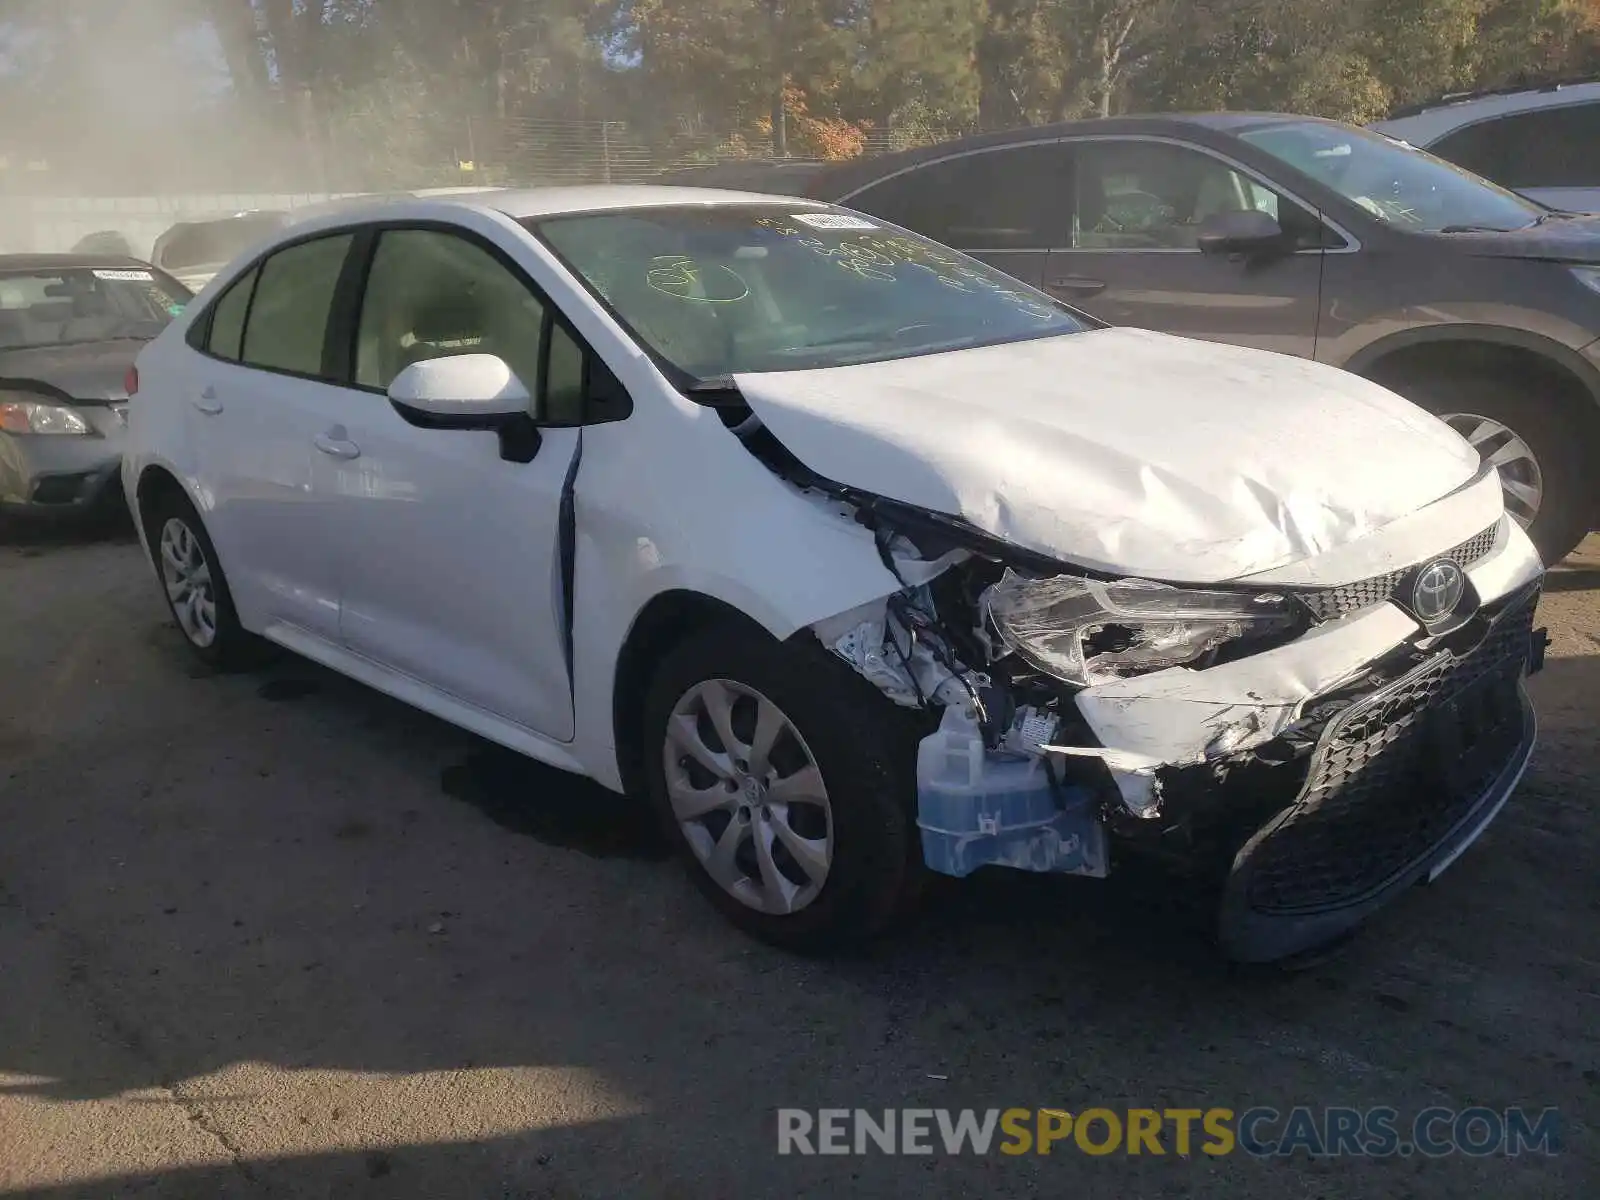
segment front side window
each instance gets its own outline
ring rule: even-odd
[[[10,349],[81,344],[112,340],[151,340],[186,306],[191,294],[146,268],[82,268],[0,273],[0,349]]]
[[[1384,223],[1415,233],[1514,229],[1529,226],[1546,211],[1539,206],[1443,160],[1377,133],[1329,122],[1297,121],[1273,123],[1242,131],[1239,138],[1324,184]]]
[[[240,360],[244,365],[309,376],[322,375],[326,329],[338,280],[353,239],[351,234],[323,237],[288,247],[269,256],[261,266],[244,333]]]
[[[1309,244],[1315,244],[1318,223],[1299,207],[1214,156],[1186,146],[1147,140],[1084,141],[1077,146],[1071,245],[1076,249],[1097,250],[1197,249],[1200,226],[1209,218],[1233,211],[1261,211],[1274,218]]]
[[[753,204],[655,208],[533,219],[526,223],[657,358],[691,379],[718,379],[739,373],[838,366],[1079,332],[1087,322],[1044,294],[956,251],[867,217],[843,211]]]
[[[1539,109],[1475,123],[1446,136],[1431,148],[1435,154],[1510,188],[1600,187],[1600,156],[1595,152],[1600,143],[1600,102]]]
[[[506,362],[531,392],[538,386],[544,307],[539,298],[488,250],[461,236],[439,230],[403,229],[384,232],[379,239],[362,306],[356,353],[356,382],[362,386],[384,390],[405,367],[427,359],[471,353],[494,353]]]
[[[951,246],[970,251],[1035,250],[1055,246],[1063,181],[1063,151],[1057,142],[989,149],[919,166],[870,187],[850,198],[849,206],[883,218]]]

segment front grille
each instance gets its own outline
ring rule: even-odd
[[[1410,568],[1330,588],[1301,591],[1294,593],[1319,621],[1326,621],[1382,603],[1389,599]],[[1437,557],[1451,559],[1465,569],[1488,555],[1494,548],[1499,530],[1498,521],[1473,537]]]
[[[1321,737],[1300,796],[1242,855],[1235,869],[1246,873],[1249,906],[1263,913],[1317,912],[1356,902],[1379,889],[1435,849],[1484,796],[1520,748],[1525,734],[1520,681],[1527,659],[1538,591],[1535,586],[1506,605],[1477,646],[1462,655],[1443,650],[1398,680],[1336,716]]]

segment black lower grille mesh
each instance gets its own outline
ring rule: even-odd
[[[1432,851],[1485,794],[1521,746],[1525,731],[1520,689],[1538,595],[1536,588],[1512,601],[1496,618],[1482,642],[1462,656],[1444,650],[1404,677],[1338,715],[1321,737],[1300,798],[1247,852],[1236,869],[1246,871],[1250,907],[1268,913],[1321,911],[1362,899]]]
[[[1295,593],[1318,620],[1329,620],[1382,603],[1390,598],[1407,571],[1396,571],[1331,588],[1302,591]],[[1494,549],[1499,529],[1499,521],[1473,537],[1437,557],[1451,559],[1465,569],[1488,555]]]

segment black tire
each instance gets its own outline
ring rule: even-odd
[[[663,658],[645,697],[641,745],[649,801],[700,890],[735,925],[763,941],[801,953],[826,953],[854,946],[882,934],[916,905],[926,877],[915,819],[915,749],[919,731],[913,715],[895,705],[844,664],[803,638],[782,645],[754,628],[723,623],[692,634]],[[695,854],[668,798],[665,760],[668,722],[678,701],[704,682],[721,679],[759,691],[788,717],[822,776],[832,814],[832,860],[820,889],[806,906],[782,915],[756,910],[720,886]]]
[[[1467,414],[1489,418],[1505,426],[1526,443],[1538,463],[1543,485],[1543,500],[1527,532],[1547,565],[1554,565],[1567,556],[1590,531],[1600,510],[1600,494],[1587,476],[1584,463],[1591,455],[1592,422],[1554,397],[1529,390],[1502,375],[1453,373],[1426,379],[1410,379],[1393,386],[1406,397],[1436,415]]]
[[[152,563],[170,614],[192,652],[209,667],[224,672],[247,670],[260,664],[269,656],[266,643],[241,625],[214,546],[197,511],[187,497],[169,489],[158,494],[142,515]],[[180,522],[189,532],[209,572],[211,597],[214,611],[214,637],[205,645],[193,635],[178,611],[168,587],[162,564],[162,537],[170,522]]]

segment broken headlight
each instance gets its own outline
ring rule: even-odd
[[[983,606],[1005,645],[1035,668],[1070,683],[1087,686],[1193,662],[1226,643],[1242,638],[1264,636],[1289,628],[1294,620],[1288,600],[1279,594],[1186,589],[1135,579],[1106,582],[1071,576],[1029,578],[1010,570],[984,594]]]

